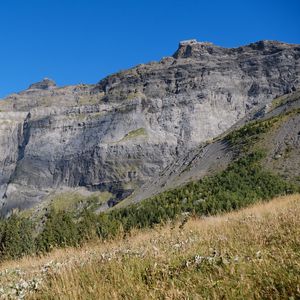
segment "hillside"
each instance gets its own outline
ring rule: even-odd
[[[159,176],[143,185],[126,202],[137,202],[141,200],[171,189],[219,172],[225,169],[237,158],[257,150],[261,150],[265,151],[265,157],[261,162],[264,168],[289,180],[300,183],[300,90],[295,92],[276,98],[267,106],[256,110],[250,113],[221,135],[207,142],[200,145],[186,154],[180,156],[166,168],[159,173]]]
[[[27,254],[41,253],[50,251],[55,247],[60,247],[80,245],[90,240],[112,238],[122,233],[126,234],[135,228],[147,228],[176,219],[182,214],[187,215],[207,216],[242,208],[260,201],[267,201],[276,196],[300,192],[299,171],[300,131],[299,112],[300,100],[298,91],[276,99],[270,105],[267,112],[256,112],[227,132],[212,141],[182,157],[179,165],[178,160],[161,174],[149,186],[145,185],[119,204],[104,212],[99,209],[99,200],[106,206],[112,194],[108,192],[92,193],[82,197],[75,193],[68,192],[43,203],[32,209],[14,213],[10,218],[0,220],[0,260],[22,257]],[[140,194],[143,198],[137,199]]]
[[[69,248],[62,250],[55,250],[50,254],[40,257],[27,257],[20,260],[2,263],[1,267],[0,286],[1,300],[9,296],[21,299],[25,294],[27,299],[100,299],[170,299],[298,299],[300,295],[300,258],[299,254],[300,240],[300,195],[296,195],[277,198],[267,203],[256,205],[240,211],[211,217],[184,219],[146,230],[134,230],[125,236],[117,237],[112,241],[90,243],[80,248]]]
[[[0,214],[7,215],[14,209],[25,209],[39,206],[61,197],[68,198],[68,194],[83,198],[93,196],[94,202],[100,210],[104,210],[126,198],[143,185],[157,178],[162,171],[186,154],[191,152],[201,144],[223,133],[254,110],[258,110],[272,102],[275,97],[300,89],[299,70],[300,46],[273,41],[261,41],[237,48],[228,49],[211,44],[192,40],[181,42],[175,54],[159,61],[140,65],[107,77],[96,84],[90,85],[83,84],[71,86],[59,87],[51,80],[47,79],[31,85],[27,90],[11,95],[0,101]]]

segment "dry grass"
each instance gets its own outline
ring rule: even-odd
[[[39,286],[26,290],[28,299],[300,299],[300,194],[278,198],[268,203],[258,205],[236,212],[224,215],[200,219],[191,219],[185,223],[168,224],[149,230],[132,231],[130,235],[107,242],[95,242],[78,249],[74,248],[55,250],[47,256],[36,258],[29,257],[18,261],[6,262],[0,268],[0,283],[5,291],[9,285],[19,284],[21,280],[29,281],[41,277]],[[20,293],[17,288],[16,294]]]

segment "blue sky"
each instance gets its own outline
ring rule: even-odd
[[[180,40],[195,38],[201,41],[210,41],[220,46],[233,47],[264,39],[277,40],[300,44],[300,0],[254,0],[224,1],[210,0],[206,1],[186,0],[105,0],[0,0],[0,97],[25,89],[28,85],[49,76],[60,85],[83,83],[95,83],[107,75],[138,64],[160,59],[164,56],[170,55],[175,51]]]

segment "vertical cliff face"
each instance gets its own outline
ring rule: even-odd
[[[28,116],[28,113],[24,112],[0,112],[0,175],[0,195],[1,199],[0,203],[4,203],[5,194],[6,190],[11,178],[12,174],[14,173],[17,162],[22,158],[25,140],[24,138],[24,128],[26,132],[26,124]],[[28,137],[26,133],[25,134]]]
[[[131,191],[155,176],[176,158],[199,144],[220,134],[246,115],[251,110],[268,104],[275,96],[287,93],[300,87],[300,45],[291,45],[277,42],[264,41],[233,49],[222,48],[208,43],[200,43],[193,40],[182,42],[173,56],[164,58],[159,62],[140,65],[129,70],[112,75],[93,85],[84,85],[57,87],[53,81],[46,79],[39,83],[31,85],[27,91],[12,95],[0,102],[0,196],[3,206],[1,211],[5,212],[14,207],[29,207],[42,200],[51,191],[64,186],[73,187],[82,186],[92,190],[109,190],[118,194],[122,191]]]

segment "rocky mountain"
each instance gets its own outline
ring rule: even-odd
[[[290,182],[300,185],[300,90],[296,91],[274,99],[267,107],[251,112],[244,118],[239,121],[223,134],[212,140],[201,144],[184,155],[180,156],[176,159],[155,178],[144,184],[136,192],[127,202],[138,202],[142,200],[187,184],[191,182],[195,182],[207,176],[211,176],[219,173],[224,170],[237,159],[250,153],[259,150],[265,152],[265,157],[260,163],[263,169],[271,172]]]
[[[190,160],[185,158],[198,155],[199,145],[220,135],[241,122],[246,122],[248,116],[257,116],[252,112],[259,112],[262,116],[271,109],[273,99],[281,95],[290,93],[300,88],[300,45],[293,45],[272,41],[262,41],[245,46],[231,49],[219,47],[212,44],[192,40],[181,42],[173,56],[164,58],[159,62],[149,63],[106,77],[97,84],[59,87],[51,80],[45,79],[41,82],[33,84],[25,91],[12,95],[0,101],[0,191],[1,211],[3,215],[14,208],[29,208],[50,199],[55,195],[81,187],[88,193],[99,191],[108,191],[111,195],[104,208],[127,197],[134,191],[133,198],[137,201],[151,194],[163,184],[167,187],[173,174],[178,173],[180,162],[188,164]],[[221,156],[224,144],[214,144],[212,160],[216,160],[226,165],[226,157],[230,157],[230,151]],[[169,169],[174,171],[163,178],[161,172]],[[202,165],[201,173],[210,171]]]

